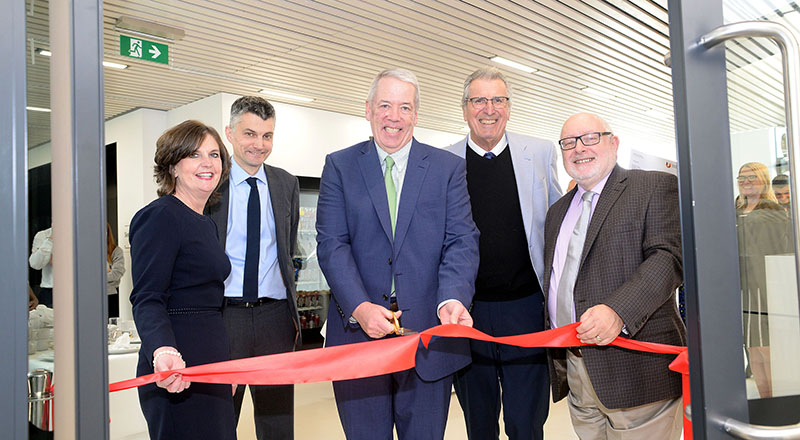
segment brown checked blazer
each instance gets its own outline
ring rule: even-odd
[[[577,319],[589,308],[599,304],[607,304],[621,317],[628,333],[619,336],[645,341],[686,346],[686,332],[676,307],[675,290],[682,280],[682,263],[677,178],[667,173],[624,169],[615,165],[599,198],[590,222],[574,291],[575,310]],[[609,409],[628,408],[680,396],[681,390],[681,376],[667,369],[674,356],[637,352],[615,347],[586,346],[582,348],[583,359],[595,390],[601,402]],[[544,293],[549,293],[555,243],[568,206],[577,190],[573,189],[553,205],[548,211],[545,224],[545,268]],[[566,366],[566,349],[552,349],[548,351],[553,398],[556,402],[567,395]],[[546,312],[546,328],[549,328],[549,314]]]

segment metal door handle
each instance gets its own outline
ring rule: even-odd
[[[775,42],[779,46],[782,56],[785,108],[788,146],[791,177],[790,182],[792,196],[798,197],[797,172],[796,160],[800,157],[800,51],[796,36],[786,27],[778,23],[767,21],[744,21],[725,25],[716,28],[699,39],[698,45],[705,49],[709,49],[729,40],[739,38],[758,37],[767,38]],[[800,256],[797,252],[800,247],[800,231],[798,223],[800,216],[800,203],[793,203],[793,216],[795,255],[799,287],[800,285]]]
[[[707,50],[727,41],[738,38],[760,37],[772,40],[779,46],[782,56],[785,107],[787,134],[791,179],[790,178],[791,194],[798,198],[797,172],[796,160],[800,159],[800,47],[794,34],[786,27],[778,23],[767,21],[745,21],[723,25],[717,28],[700,38],[697,45]],[[776,427],[753,425],[729,418],[712,417],[712,421],[732,437],[742,439],[800,439],[800,424]],[[796,268],[799,287],[800,283],[800,226],[800,199],[796,199],[792,205],[793,211],[794,243]]]
[[[735,438],[747,440],[779,440],[796,440],[800,439],[800,423],[794,425],[790,425],[779,427],[753,425],[735,420],[729,418],[722,423],[722,429]]]

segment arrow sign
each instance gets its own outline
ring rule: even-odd
[[[120,35],[120,55],[122,56],[164,64],[169,64],[169,48],[167,44],[150,41],[135,37]]]
[[[151,54],[151,58],[154,59],[158,58],[161,54],[157,46],[154,46],[149,49],[149,53]]]

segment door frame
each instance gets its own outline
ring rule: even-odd
[[[697,43],[701,37],[724,24],[722,0],[669,0],[670,40],[674,109],[678,153],[681,217],[682,221],[684,277],[686,296],[693,434],[696,438],[713,439],[727,439],[732,438],[721,430],[727,418],[756,424],[783,425],[795,423],[797,415],[790,412],[800,400],[798,396],[765,399],[747,400],[742,337],[742,316],[740,299],[739,256],[736,234],[734,198],[731,161],[725,50],[724,45],[706,50]],[[729,368],[739,364],[743,368]]]
[[[0,277],[4,286],[0,295],[0,351],[0,408],[0,424],[3,428],[3,434],[16,439],[28,438],[27,412],[27,298],[28,250],[27,211],[26,86],[26,2],[15,0],[0,0],[3,12],[0,16],[0,29],[5,29],[4,38],[0,39],[0,79],[0,138],[0,160],[4,165],[5,172],[0,173],[0,211],[0,241],[3,247],[0,257]]]

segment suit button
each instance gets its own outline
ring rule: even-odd
[[[388,301],[389,299],[389,297],[385,294],[382,296],[384,301]]]
[[[388,260],[388,264],[391,265],[392,263],[392,258],[389,258]]]

